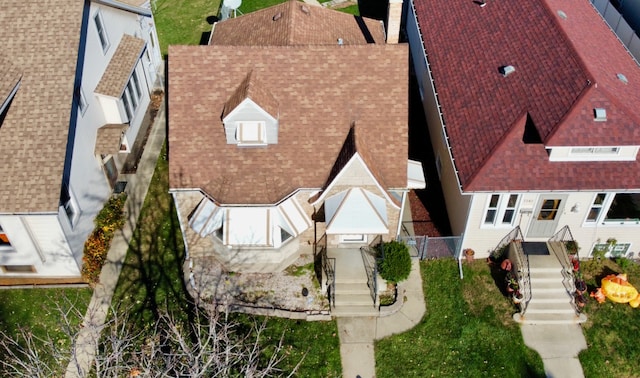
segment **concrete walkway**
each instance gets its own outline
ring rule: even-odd
[[[374,341],[388,336],[406,331],[412,328],[420,322],[425,312],[425,303],[418,259],[412,259],[412,269],[408,279],[398,285],[398,298],[405,301],[399,310],[391,315],[382,317],[337,317],[337,323],[340,340],[340,350],[343,374],[344,378],[370,378],[375,377],[375,364]]]
[[[583,334],[581,326],[577,324],[569,325],[525,325],[521,326],[524,341],[527,346],[537,351],[540,355],[544,364],[545,373],[547,377],[555,377],[580,378],[584,377],[583,369],[577,357],[580,351],[587,349],[587,344]]]
[[[125,191],[128,196],[125,206],[128,216],[128,221],[120,232],[115,235],[107,255],[107,261],[101,272],[99,282],[95,288],[79,333],[75,341],[73,355],[65,374],[66,378],[86,377],[91,369],[101,331],[106,320],[111,304],[112,299],[133,233],[156,166],[157,159],[165,139],[166,131],[164,99],[155,119],[146,145],[135,174],[127,176],[128,182]]]
[[[413,259],[411,272],[408,280],[399,285],[399,298],[407,298],[398,312],[384,317],[337,317],[337,323],[340,340],[340,351],[344,378],[375,378],[375,358],[374,341],[409,330],[418,324],[425,313],[425,305],[418,259]],[[525,344],[539,353],[543,361],[546,377],[581,378],[585,376],[577,356],[581,350],[587,349],[587,345],[581,327],[576,325],[522,325],[521,329]]]

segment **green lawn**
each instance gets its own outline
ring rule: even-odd
[[[631,308],[628,304],[618,304],[608,300],[604,303],[600,304],[591,298],[584,308],[589,320],[582,326],[589,348],[581,353],[579,357],[586,377],[635,377],[639,376],[637,364],[640,359],[640,343],[637,338],[640,333],[640,309]],[[590,292],[600,285],[600,279],[608,274],[627,273],[630,283],[640,290],[640,266],[634,262],[617,264],[610,260],[605,260],[602,264],[594,261],[584,262],[581,265]]]
[[[180,229],[171,197],[168,193],[168,164],[166,158],[166,150],[163,150],[159,158],[153,178],[120,277],[113,302],[120,310],[130,312],[129,319],[140,331],[146,329],[155,322],[162,313],[171,313],[180,321],[187,323],[194,315],[192,302],[184,284],[181,265],[184,259],[184,250]],[[279,340],[284,331],[286,357],[281,366],[285,371],[291,370],[306,353],[301,369],[298,376],[340,377],[341,370],[338,336],[336,322],[309,322],[272,318],[267,320],[267,327],[263,336],[271,340]],[[236,315],[231,318],[246,325],[263,322],[265,317],[241,315]],[[265,341],[266,346],[273,341]]]
[[[203,37],[208,40],[208,33],[211,31],[214,17],[217,17],[221,0],[156,0],[153,12],[162,54],[166,56],[168,45],[199,45]]]
[[[494,282],[489,269],[483,261],[477,261],[470,265],[464,264],[464,280],[459,280],[457,262],[452,259],[442,259],[422,262],[421,267],[427,311],[421,323],[408,332],[376,342],[376,363],[377,377],[501,377],[544,377],[543,364],[538,354],[524,345],[519,327],[511,318],[515,309],[509,300],[502,296]]]
[[[36,337],[40,339],[49,339],[62,349],[70,347],[71,343],[67,335],[75,333],[77,325],[82,321],[82,317],[90,300],[93,291],[88,288],[54,288],[48,289],[31,288],[27,289],[0,289],[0,330],[10,337],[19,340],[18,333],[21,328],[28,330]],[[64,312],[74,309],[78,311],[70,311],[71,328],[65,332],[65,327],[59,307]],[[41,353],[43,359],[51,358],[45,353]],[[0,348],[0,359],[3,358],[3,352]],[[51,366],[56,366],[52,361]]]

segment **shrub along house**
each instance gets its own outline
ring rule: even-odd
[[[567,226],[581,247],[581,256],[588,256],[594,248],[612,238],[617,240],[609,251],[625,255],[640,248],[640,163],[637,158],[640,140],[640,70],[637,63],[588,1],[537,0],[521,2],[456,0],[450,1],[410,0],[408,6],[406,30],[441,181],[453,232],[463,238],[461,248],[474,248],[477,257],[484,258],[511,230],[519,226],[526,241],[546,241]]]
[[[204,264],[213,257],[231,271],[248,272],[271,272],[283,270],[302,254],[313,254],[316,243],[352,253],[363,265],[358,248],[381,236],[386,240],[394,239],[398,234],[409,187],[425,185],[420,163],[408,161],[407,127],[408,53],[406,45],[368,43],[355,17],[293,1],[244,16],[215,24],[210,46],[171,46],[169,68],[169,139],[170,189],[175,202],[189,257],[193,264]],[[367,19],[365,25],[380,28],[370,32],[376,41],[384,36],[382,24]],[[245,28],[254,26],[262,31],[255,34],[244,34]],[[296,19],[298,29],[282,31]],[[304,37],[298,41],[295,32],[312,39],[306,43]],[[319,27],[335,20],[334,28]]]
[[[7,0],[0,7],[0,40],[3,46],[0,55],[0,150],[5,155],[3,177],[0,184],[0,284],[68,282],[81,282],[80,272],[84,242],[93,228],[93,219],[111,193],[120,167],[128,155],[140,129],[161,60],[151,11],[136,0],[52,1],[22,1]]]

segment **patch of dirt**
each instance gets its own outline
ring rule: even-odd
[[[324,311],[329,309],[329,304],[325,296],[322,292],[313,270],[313,255],[303,255],[291,265],[295,268],[276,273],[238,273],[225,271],[222,265],[215,258],[193,258],[193,281],[198,290],[200,299],[210,303],[231,306],[242,306],[293,311]],[[306,297],[302,292],[306,288]]]
[[[137,167],[142,155],[152,128],[152,126],[159,111],[164,97],[164,92],[160,90],[156,90],[151,95],[150,103],[146,113],[138,135],[131,150],[131,152],[127,158],[122,169],[122,173],[127,174],[132,174],[136,173]]]

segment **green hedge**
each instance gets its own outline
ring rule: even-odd
[[[396,283],[407,279],[411,270],[411,258],[407,246],[403,243],[396,241],[382,243],[383,251],[382,259],[378,262],[378,270],[381,277],[390,282]]]

